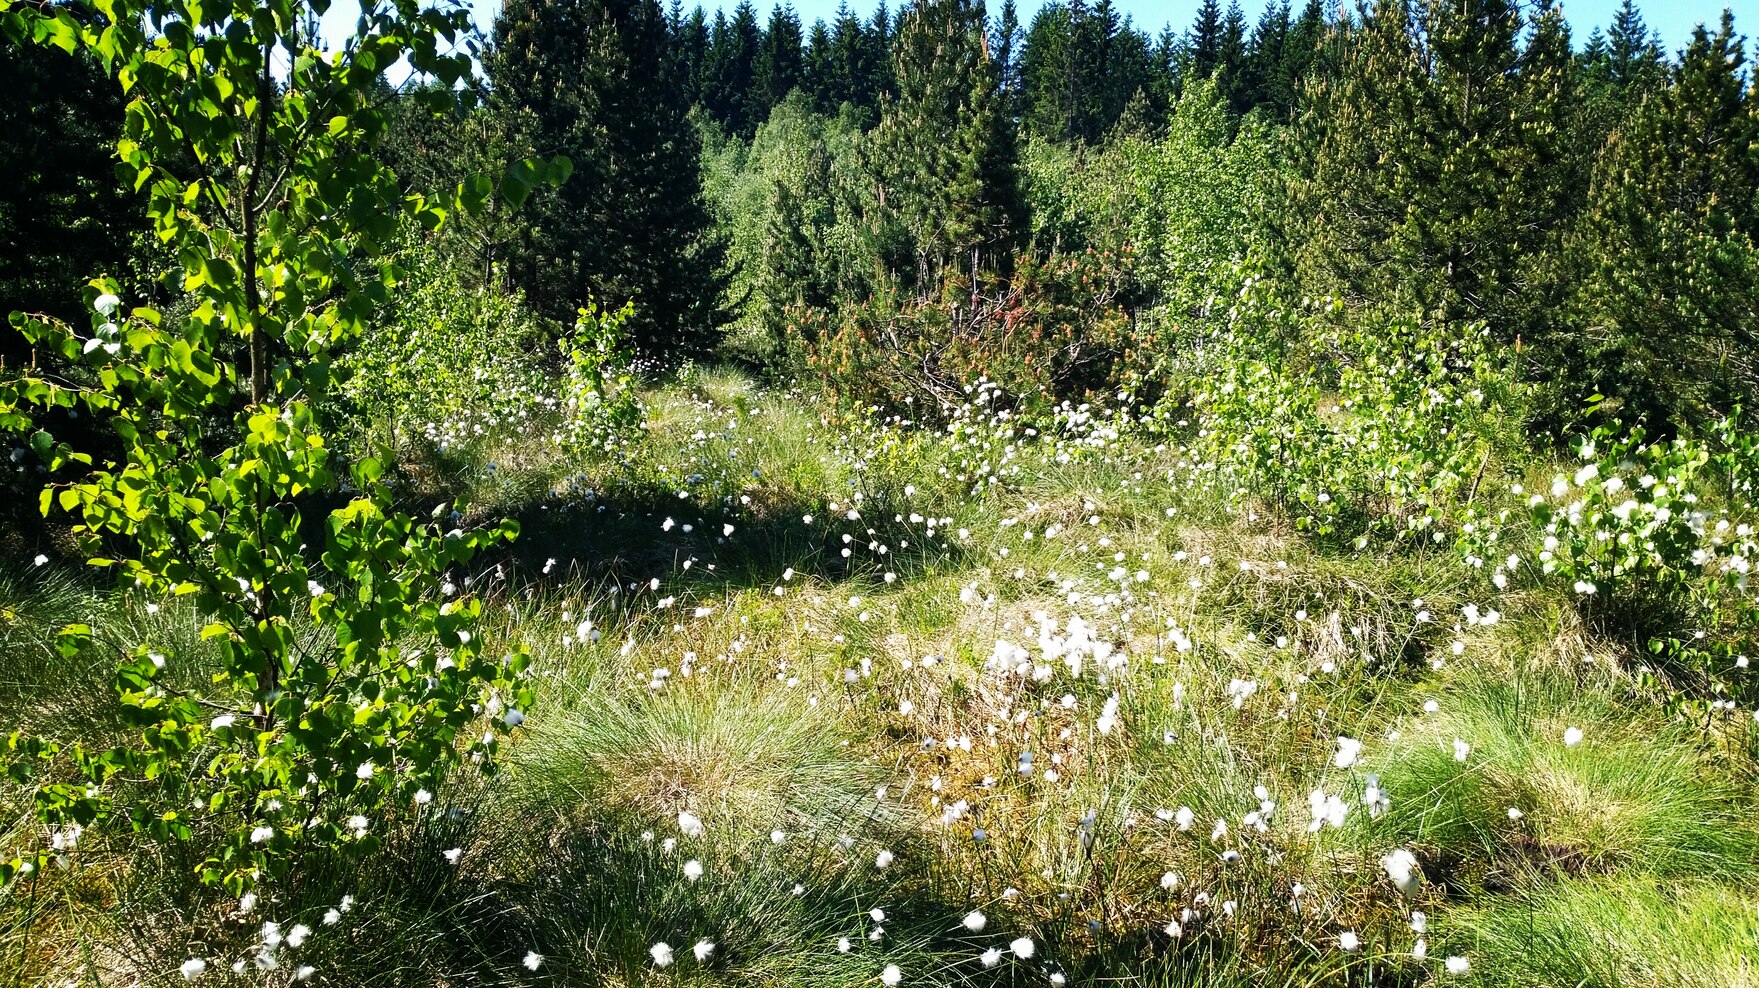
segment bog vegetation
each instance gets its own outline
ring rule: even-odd
[[[1103,1],[1047,3],[1023,29],[1012,1],[925,0],[803,27],[791,10],[663,11],[655,0],[508,0],[485,39],[461,9],[369,3],[345,43],[316,34],[321,5],[289,0],[0,0],[0,397],[0,983],[63,985],[985,984],[1708,986],[1759,985],[1759,681],[1755,681],[1759,350],[1759,95],[1727,12],[1666,53],[1632,5],[1582,39],[1549,0],[1378,0],[1341,12],[1272,2],[1256,22],[1206,1],[1188,30],[1147,34]]]

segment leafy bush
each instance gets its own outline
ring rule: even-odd
[[[90,329],[14,314],[12,322],[43,354],[43,364],[0,382],[0,428],[23,433],[54,476],[40,504],[69,514],[79,546],[95,565],[115,568],[121,585],[154,597],[191,595],[219,666],[207,683],[186,687],[169,674],[189,657],[150,640],[122,656],[114,683],[140,734],[110,749],[15,732],[8,743],[13,781],[32,785],[35,814],[57,831],[50,848],[23,846],[0,867],[0,879],[34,875],[75,843],[83,827],[125,825],[155,840],[195,847],[199,878],[236,894],[287,872],[296,852],[320,847],[355,853],[376,848],[385,818],[436,787],[449,768],[464,761],[491,768],[497,737],[478,723],[481,715],[505,712],[505,728],[531,700],[520,651],[491,657],[475,627],[482,605],[444,578],[486,545],[515,534],[514,524],[464,532],[445,503],[424,523],[395,509],[375,460],[346,461],[328,446],[322,414],[338,345],[357,335],[393,286],[390,268],[376,264],[402,223],[439,224],[443,214],[421,196],[407,196],[369,153],[385,122],[369,108],[380,66],[402,58],[450,86],[470,69],[467,55],[439,55],[434,39],[461,28],[463,15],[403,6],[368,10],[343,57],[323,57],[311,48],[298,4],[122,4],[83,24],[67,9],[0,6],[0,31],[99,55],[126,85],[128,123],[118,151],[163,240],[175,246],[193,309],[174,326],[153,308],[125,310],[111,283],[93,285]],[[120,440],[113,461],[75,450],[46,431],[63,412],[92,415]],[[567,169],[520,163],[502,186],[521,190]],[[80,622],[59,632],[62,655],[86,653],[94,630]],[[292,66],[277,99],[269,99],[270,66],[281,50]],[[235,363],[232,339],[243,341],[248,367]]]
[[[609,453],[622,441],[638,437],[642,426],[642,410],[633,380],[633,356],[622,328],[634,310],[632,303],[615,312],[607,312],[589,304],[580,310],[572,339],[562,343],[568,366],[562,405],[565,418],[558,438],[564,447],[579,454],[589,451]]]
[[[372,323],[339,362],[343,383],[340,392],[365,434],[383,429],[382,447],[392,455],[414,443],[446,449],[535,422],[559,406],[551,381],[533,355],[543,351],[544,334],[525,309],[520,294],[467,285],[456,266],[439,257],[433,245],[416,244],[399,253],[401,273],[390,318]]]

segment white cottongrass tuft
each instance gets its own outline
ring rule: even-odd
[[[1402,895],[1408,896],[1415,892],[1422,880],[1422,873],[1416,858],[1409,850],[1401,848],[1390,852],[1381,858],[1381,864],[1387,875]]]
[[[889,988],[894,988],[902,982],[902,972],[897,964],[889,964],[882,971],[880,977],[881,983]]]
[[[1334,766],[1341,769],[1348,769],[1357,763],[1362,744],[1359,740],[1339,735],[1336,739],[1336,750],[1333,760]]]
[[[522,963],[527,969],[535,972],[544,962],[545,956],[535,951],[528,951],[524,957]]]
[[[1034,956],[1036,948],[1032,939],[1025,937],[1021,937],[1010,942],[1009,949],[1014,955],[1021,959],[1030,959]]]
[[[649,953],[655,966],[664,968],[672,964],[674,959],[672,948],[664,942],[657,942],[649,948]]]

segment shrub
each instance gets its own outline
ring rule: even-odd
[[[1153,357],[1120,299],[1127,285],[1128,256],[1086,251],[1038,258],[1028,254],[1017,257],[1010,276],[943,274],[936,294],[911,297],[894,285],[866,304],[834,310],[797,308],[791,330],[807,355],[808,365],[829,377],[839,398],[855,404],[872,404],[921,416],[936,416],[965,400],[966,387],[983,377],[1000,389],[1003,404],[1043,410],[1065,397],[1077,397],[1110,385],[1130,369],[1145,367]]]
[[[398,254],[401,272],[388,318],[372,323],[339,362],[340,394],[356,421],[355,430],[368,435],[382,428],[383,439],[375,444],[392,455],[413,444],[445,450],[532,425],[559,405],[551,381],[533,355],[543,351],[544,334],[525,309],[520,294],[467,285],[455,266],[438,256],[435,246],[417,243]]]

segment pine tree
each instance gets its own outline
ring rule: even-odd
[[[992,266],[1005,262],[1024,223],[1024,206],[1019,192],[1013,127],[1003,108],[996,63],[988,56],[982,8],[971,0],[918,0],[900,19],[894,47],[897,96],[884,101],[880,123],[871,137],[871,158],[879,188],[879,225],[895,229],[907,245],[915,270],[893,271],[911,285],[927,286],[945,269],[964,270],[967,265]]]
[[[1743,87],[1744,50],[1726,10],[1715,35],[1700,25],[1686,48],[1670,84],[1643,97],[1632,119],[1613,132],[1596,165],[1587,209],[1568,250],[1587,261],[1576,303],[1590,330],[1578,339],[1555,342],[1580,364],[1559,358],[1566,408],[1590,389],[1616,398],[1615,406],[1628,416],[1646,416],[1657,427],[1692,427],[1736,402],[1751,401],[1759,389],[1759,241],[1759,97]]]
[[[1406,217],[1417,178],[1404,150],[1417,144],[1412,122],[1419,114],[1424,75],[1415,48],[1414,33],[1404,0],[1378,0],[1358,23],[1343,22],[1333,28],[1336,62],[1327,72],[1309,74],[1302,92],[1296,179],[1290,191],[1289,229],[1281,233],[1304,291],[1360,304],[1381,299],[1386,294],[1387,246]]]
[[[1506,333],[1531,341],[1557,332],[1573,281],[1564,243],[1586,197],[1595,147],[1580,141],[1583,128],[1582,72],[1572,53],[1569,27],[1556,0],[1541,0],[1517,69],[1517,108],[1521,121],[1506,169],[1511,179],[1501,187],[1501,211],[1512,261],[1512,296],[1500,315],[1507,325]]]
[[[1514,0],[1431,0],[1423,5],[1421,57],[1431,69],[1414,122],[1413,142],[1398,150],[1418,180],[1413,187],[1408,218],[1396,228],[1390,248],[1414,300],[1451,318],[1478,319],[1498,317],[1510,291],[1514,248],[1504,196],[1513,184],[1523,181],[1530,162],[1521,156],[1523,112],[1516,77],[1522,21]],[[1513,329],[1497,326],[1512,339]]]
[[[1214,74],[1219,89],[1230,110],[1236,114],[1244,113],[1251,105],[1251,95],[1249,91],[1249,80],[1246,75],[1248,54],[1245,19],[1238,0],[1231,0],[1222,21],[1218,58]]]
[[[513,251],[512,277],[544,315],[571,322],[575,308],[591,298],[611,305],[631,300],[636,304],[635,343],[644,354],[665,360],[705,352],[714,344],[720,323],[721,245],[712,233],[700,183],[697,140],[669,46],[666,20],[656,0],[509,0],[496,24],[493,47],[486,61],[500,113],[505,115],[509,132],[525,134],[529,144],[514,156],[567,154],[575,164],[573,178],[554,192],[534,195],[527,205],[528,229]]]
[[[1361,303],[1395,303],[1443,320],[1483,320],[1508,340],[1526,331],[1536,293],[1524,270],[1569,219],[1571,192],[1565,148],[1571,129],[1568,110],[1576,100],[1566,32],[1559,14],[1545,6],[1528,49],[1521,48],[1522,20],[1511,0],[1427,0],[1416,8],[1419,20],[1413,24],[1402,0],[1384,0],[1371,9],[1362,26],[1341,26],[1338,68],[1309,80],[1301,127],[1310,136],[1296,208],[1314,218],[1295,240],[1297,262],[1311,288]]]

